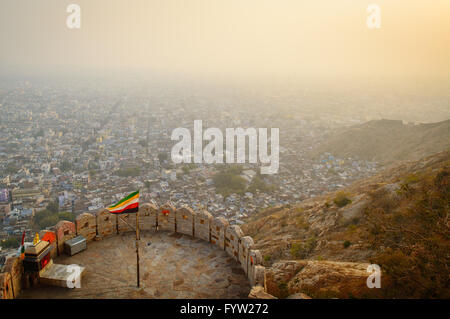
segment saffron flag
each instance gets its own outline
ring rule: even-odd
[[[50,244],[54,242],[56,238],[54,233],[49,231],[47,232],[46,232],[42,239],[44,241],[46,241],[50,243]]]
[[[130,194],[115,204],[106,208],[110,213],[117,214],[123,214],[134,213],[138,212],[139,208],[139,191],[137,191]]]

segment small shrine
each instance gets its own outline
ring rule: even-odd
[[[26,247],[25,252],[23,263],[24,268],[24,272],[39,276],[45,269],[46,267],[51,266],[52,262],[51,255],[50,253],[52,248],[48,241],[40,240],[37,232],[32,244]]]
[[[39,235],[37,233],[32,244],[26,247],[23,261],[24,273],[29,276],[30,282],[62,287],[74,288],[81,283],[81,278],[84,273],[85,268],[77,265],[68,265],[54,264],[51,255],[51,243],[52,237],[46,234],[43,238],[50,240],[48,241],[39,239]]]

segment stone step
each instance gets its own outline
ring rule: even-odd
[[[85,267],[83,267],[76,265],[80,269],[77,271],[72,268],[73,265],[52,264],[47,267],[40,275],[40,282],[47,285],[56,286],[67,288],[72,288],[79,279],[81,284],[81,279],[85,272]]]

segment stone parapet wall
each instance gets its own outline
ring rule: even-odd
[[[175,208],[172,204],[168,203],[160,207],[159,210],[157,217],[157,229],[160,230],[166,230],[175,232],[176,230],[175,213],[176,209]]]
[[[76,228],[74,223],[69,221],[61,221],[57,223],[56,228],[56,238],[58,255],[59,255],[63,254],[64,250],[64,242],[75,237],[76,235]]]
[[[239,256],[239,243],[242,236],[243,238],[243,233],[240,227],[236,225],[232,225],[225,228],[225,251],[234,259],[239,262],[240,261]]]
[[[197,212],[194,217],[194,237],[197,238],[210,242],[211,240],[211,232],[210,230],[211,224],[213,217],[210,213],[205,210],[200,210],[202,211]]]
[[[19,296],[19,295],[22,290],[22,282],[23,266],[21,261],[19,257],[11,257],[13,258],[8,258],[3,268],[3,272],[9,273],[10,277],[11,288],[12,292],[15,297]]]
[[[154,204],[146,203],[140,206],[139,215],[139,222],[140,230],[144,230],[142,231],[149,230],[156,231],[157,223],[157,218],[159,209]]]
[[[116,232],[116,216],[110,213],[106,210],[102,210],[96,214],[97,232],[98,236],[104,237],[115,234]]]
[[[194,237],[194,219],[195,213],[191,208],[187,207],[182,207],[176,210],[176,227],[177,233],[180,233]]]
[[[262,255],[260,251],[251,249],[248,254],[247,263],[247,275],[249,279],[252,286],[259,284],[259,285],[263,285],[264,283],[264,271],[265,269],[262,265]]]
[[[262,264],[262,257],[259,251],[253,249],[254,242],[252,238],[244,235],[240,227],[236,225],[230,225],[228,221],[222,217],[213,218],[211,214],[205,210],[195,211],[188,207],[181,207],[177,209],[170,203],[157,207],[153,204],[146,203],[140,205],[139,216],[139,231],[167,231],[180,233],[209,242],[223,250],[240,264],[250,283],[251,287],[258,286],[265,291],[265,268]],[[136,214],[127,214],[116,216],[104,209],[99,211],[94,215],[87,212],[77,216],[75,223],[67,221],[60,221],[55,227],[56,231],[54,233],[56,238],[52,252],[52,258],[64,252],[64,242],[78,235],[84,236],[89,243],[97,237],[104,238],[117,234],[133,231],[136,224]],[[0,298],[7,299],[17,297],[23,287],[28,287],[24,282],[28,280],[23,274],[23,267],[18,257],[7,259],[7,265],[0,274]],[[120,220],[125,219],[129,225]]]
[[[0,273],[0,298],[3,299],[14,299],[16,296],[14,294],[12,287],[11,275],[7,272],[4,272]]]
[[[120,217],[116,216],[118,225],[118,233],[122,233],[126,232],[133,231],[133,228],[131,226],[135,227],[136,223],[136,218],[135,214],[121,214]]]
[[[78,215],[75,222],[76,226],[76,236],[81,235],[86,238],[87,241],[91,241],[95,238],[97,230],[96,217],[93,215],[89,213],[85,213]]]
[[[218,246],[222,249],[225,250],[225,233],[226,229],[229,225],[228,221],[225,218],[221,217],[215,217],[211,222],[210,227],[210,231],[211,237],[210,242]]]
[[[254,244],[253,239],[249,236],[244,236],[240,238],[238,250],[239,250],[239,261],[243,268],[245,273],[248,274],[249,254],[250,250],[253,246]]]

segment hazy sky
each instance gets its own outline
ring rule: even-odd
[[[343,76],[432,77],[448,77],[450,73],[450,0],[444,0],[179,0],[0,0],[0,72],[58,72],[112,69],[170,72],[174,73],[270,76]],[[382,11],[382,24],[380,30],[369,30],[366,25],[366,8],[371,3],[380,4]],[[81,30],[69,30],[66,26],[66,8],[71,2],[81,5]]]

